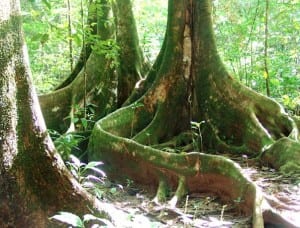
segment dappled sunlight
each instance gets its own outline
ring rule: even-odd
[[[262,191],[266,198],[269,204],[275,209],[284,217],[291,221],[294,225],[300,226],[300,219],[299,215],[300,211],[300,178],[299,174],[291,175],[284,175],[275,170],[275,169],[263,166],[259,167],[252,165],[247,164],[252,161],[247,159],[246,160],[244,156],[234,159],[241,164],[243,173],[256,183]]]
[[[292,18],[298,14],[298,1],[292,1],[287,5],[271,2],[233,0],[227,1],[199,0],[156,0],[150,1],[134,0],[98,1],[66,0],[24,1],[22,16],[19,7],[19,0],[0,0],[0,21],[9,19],[0,24],[0,67],[3,77],[0,77],[1,98],[4,102],[1,110],[0,151],[0,227],[54,227],[53,220],[81,228],[99,225],[112,227],[216,227],[300,227],[300,150],[299,135],[300,119],[287,113],[297,113],[299,75],[298,64],[300,60],[297,50],[299,21]],[[30,55],[33,78],[39,92],[54,91],[37,97],[31,84],[27,51]],[[29,49],[23,44],[21,24],[22,17]],[[279,34],[278,20],[283,30]]]

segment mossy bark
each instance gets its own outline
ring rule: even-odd
[[[88,208],[84,205],[89,205],[94,209],[93,200],[71,176],[63,164],[61,158],[57,155],[45,128],[36,95],[29,80],[28,62],[25,45],[22,38],[19,6],[19,2],[5,1],[1,5],[6,6],[7,14],[0,10],[0,30],[1,37],[0,41],[1,51],[0,74],[0,91],[1,107],[0,112],[1,116],[0,123],[0,199],[0,227],[45,227],[50,224],[48,217],[60,210],[70,210],[80,214],[88,212]]]
[[[115,40],[119,48],[117,63],[111,63],[116,59],[111,59],[104,53],[98,53],[97,48],[93,49],[98,43],[88,44],[84,47],[79,61],[76,67],[68,79],[61,84],[56,91],[48,94],[42,95],[39,98],[42,109],[48,128],[63,132],[69,128],[71,119],[67,117],[72,116],[72,106],[89,102],[94,104],[96,112],[94,114],[97,120],[124,103],[132,92],[137,81],[143,78],[149,66],[145,61],[139,44],[136,26],[132,10],[132,5],[130,1],[115,1],[99,0],[91,3],[90,10],[90,22],[97,20],[97,26],[94,26],[93,34],[96,27],[99,41]],[[114,25],[107,26],[110,19],[112,7],[113,8]]]
[[[0,12],[0,60],[0,172],[0,227],[58,227],[48,219],[60,211],[67,211],[82,216],[88,213],[92,213],[110,219],[118,228],[124,223],[126,214],[105,203],[101,203],[88,193],[74,178],[66,168],[61,158],[56,151],[46,129],[42,116],[37,96],[31,83],[28,65],[28,58],[21,31],[21,21],[19,1],[2,0]]]
[[[197,135],[201,138],[201,149],[208,151],[228,152],[246,154],[266,160],[277,168],[282,167],[286,161],[299,156],[299,150],[288,158],[276,163],[267,156],[282,150],[275,144],[284,145],[290,144],[285,153],[300,147],[297,127],[295,121],[285,114],[281,106],[271,99],[265,97],[241,85],[228,74],[218,55],[213,34],[211,18],[211,1],[181,0],[170,0],[169,5],[167,29],[163,47],[151,75],[150,85],[146,86],[145,93],[133,103],[109,115],[98,122],[93,130],[88,150],[90,160],[104,160],[109,173],[113,178],[123,174],[138,182],[157,186],[157,199],[165,199],[164,192],[167,186],[176,191],[174,197],[170,202],[174,205],[186,192],[203,191],[217,192],[223,200],[234,202],[238,199],[242,199],[236,207],[246,214],[253,214],[253,227],[262,227],[264,223],[275,221],[279,224],[289,224],[286,220],[272,210],[267,204],[259,191],[252,182],[246,178],[236,164],[225,158],[196,152],[187,153],[183,151],[171,153],[162,150],[162,146],[168,144],[173,138],[191,130],[190,121],[203,123]],[[292,142],[279,139],[289,137]],[[196,140],[191,137],[190,142]]]
[[[119,47],[120,48],[118,74],[119,74],[118,81],[118,106],[121,106],[131,94],[137,82],[138,81],[144,78],[149,66],[144,59],[143,53],[139,45],[139,40],[135,20],[132,9],[132,4],[130,0],[115,0],[113,4],[113,8],[114,16],[116,27],[116,40]]]
[[[43,113],[47,126],[47,128],[56,130],[62,132],[66,131],[70,125],[72,108],[76,105],[81,105],[84,101],[87,103],[92,102],[95,106],[96,111],[95,115],[98,119],[115,108],[116,97],[113,91],[116,87],[116,83],[117,79],[114,70],[111,66],[111,59],[107,58],[104,54],[97,53],[96,51],[92,51],[87,59],[87,57],[82,65],[80,70],[74,79],[68,84],[66,86],[51,93],[39,96],[39,99]],[[112,27],[104,25],[109,19],[109,15],[111,8],[107,1],[101,1],[101,14],[97,14],[98,22],[98,34],[99,40],[104,41],[113,37]],[[99,3],[96,1],[91,9],[95,10],[95,8]]]

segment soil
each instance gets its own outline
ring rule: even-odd
[[[214,227],[223,228],[227,227],[244,228],[251,227],[251,217],[245,217],[235,211],[233,205],[224,205],[217,196],[206,193],[188,195],[175,209],[165,204],[159,205],[151,201],[156,193],[145,187],[137,185],[128,180],[126,184],[115,184],[108,182],[106,190],[103,199],[129,214],[129,219],[133,221],[139,227]],[[283,216],[291,221],[300,228],[300,175],[285,176],[268,167],[259,167],[251,164],[251,160],[248,160],[246,156],[240,157],[231,157],[231,159],[239,163],[243,169],[244,173],[250,177],[262,190],[271,205],[279,211]]]

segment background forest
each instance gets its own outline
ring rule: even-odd
[[[300,55],[299,51],[300,37],[300,0],[234,0],[226,1],[214,0],[213,20],[219,52],[232,75],[244,84],[261,93],[266,94],[274,98],[284,105],[293,114],[299,114],[300,96]],[[66,78],[74,66],[79,55],[82,44],[92,38],[85,26],[87,14],[86,0],[55,0],[51,1],[41,0],[22,0],[23,23],[29,52],[34,83],[40,94],[50,91]],[[138,28],[140,44],[147,59],[152,63],[157,55],[163,40],[167,16],[167,1],[157,0],[150,1],[134,0],[134,11]],[[92,47],[104,51],[109,58],[115,58],[117,63],[118,48],[113,43],[99,44]]]

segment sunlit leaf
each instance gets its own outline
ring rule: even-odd
[[[100,218],[90,214],[85,214],[83,220],[86,222],[92,221],[94,220],[99,221],[104,224],[108,226],[109,227],[114,227],[112,223],[109,221],[105,219]]]
[[[96,167],[100,165],[103,165],[103,162],[99,161],[98,162],[94,161],[90,162],[86,165],[86,167],[84,168],[89,169],[93,167]]]
[[[75,156],[71,154],[69,158],[71,162],[75,164],[78,169],[81,165],[81,161]]]
[[[85,182],[81,184],[83,185],[82,186],[85,188],[94,188],[95,186],[96,185],[92,182]]]
[[[85,178],[91,181],[102,182],[103,184],[103,180],[93,175],[89,175]]]
[[[88,168],[88,169],[93,171],[99,174],[104,177],[106,177],[106,176],[105,172],[98,168],[94,167],[92,167]]]
[[[67,212],[59,212],[59,214],[53,216],[49,219],[53,219],[66,224],[70,225],[74,227],[84,228],[84,225],[82,220],[81,219],[81,218],[74,214]]]
[[[75,123],[77,123],[79,120],[79,118],[75,117],[73,119],[72,117],[72,122]]]
[[[117,190],[116,188],[111,188],[109,192],[112,194],[116,194]]]

